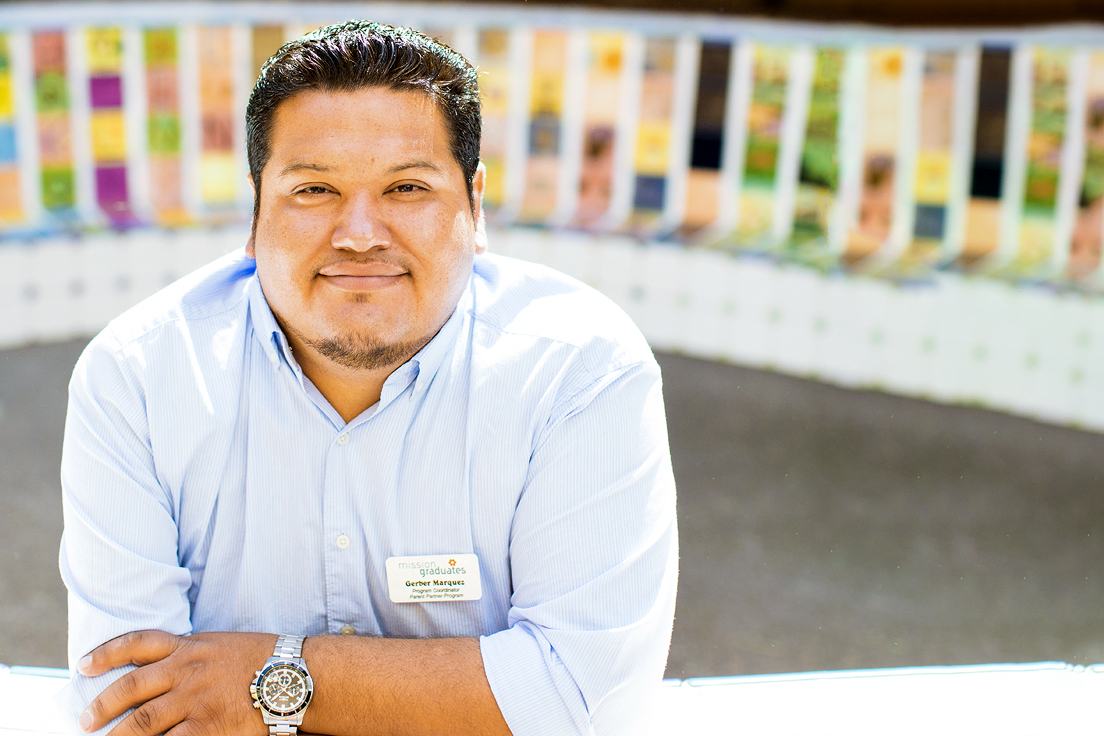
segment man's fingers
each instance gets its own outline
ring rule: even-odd
[[[170,655],[177,647],[182,638],[165,632],[153,630],[145,630],[128,633],[111,640],[98,647],[81,659],[77,665],[77,671],[86,676],[97,676],[117,667],[132,664],[140,666],[159,661]]]
[[[165,704],[156,700],[172,688],[173,683],[170,671],[163,667],[141,667],[125,674],[110,685],[92,702],[81,716],[79,722],[80,727],[86,731],[98,730],[129,709],[140,706],[127,720],[136,718],[138,727],[155,725],[153,716],[163,710]],[[169,725],[149,733],[162,733]],[[140,730],[134,733],[146,733]]]
[[[182,722],[187,715],[173,706],[170,698],[157,698],[141,705],[112,729],[108,736],[152,736],[165,733]]]

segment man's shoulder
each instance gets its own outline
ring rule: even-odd
[[[248,284],[255,271],[255,261],[245,255],[243,250],[236,250],[203,266],[140,302],[112,320],[101,335],[110,337],[121,346],[147,336],[170,324],[188,323],[233,314],[242,309],[248,298]]]
[[[475,287],[476,319],[500,333],[546,340],[570,346],[612,365],[654,361],[646,340],[626,313],[610,299],[589,285],[546,266],[497,255],[486,254],[477,258],[475,266]]]

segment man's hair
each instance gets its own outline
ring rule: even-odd
[[[263,66],[249,99],[246,112],[246,141],[249,166],[255,189],[254,228],[259,210],[262,171],[271,154],[271,133],[276,110],[282,102],[303,91],[350,92],[369,87],[421,91],[434,102],[446,123],[452,154],[462,171],[473,210],[473,181],[479,161],[481,118],[477,72],[465,58],[447,46],[414,30],[365,21],[351,21],[321,28],[284,45]]]

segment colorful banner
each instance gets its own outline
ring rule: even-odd
[[[827,237],[830,220],[835,207],[839,186],[840,165],[839,156],[839,141],[840,93],[845,51],[835,48],[820,48],[815,51],[813,76],[797,186],[792,236],[787,246],[787,253],[800,262],[821,262],[827,251]]]
[[[146,71],[146,86],[148,110],[148,162],[150,177],[151,201],[157,222],[165,227],[185,224],[189,218],[182,198],[182,174],[181,145],[183,125],[180,110],[178,31],[173,28],[146,29],[143,36]]]
[[[686,237],[718,219],[720,204],[720,173],[723,157],[726,107],[732,56],[735,44],[724,42],[706,42],[702,44],[693,127],[693,133],[684,212],[680,233]]]
[[[1104,236],[1104,52],[1097,51],[1090,54],[1085,96],[1084,136],[1085,148],[1083,156],[1084,165],[1077,212],[1075,218],[1067,264],[1067,276],[1074,280],[1081,281],[1101,270],[1101,247]]]
[[[903,48],[875,48],[867,51],[867,75],[862,163],[862,182],[857,219],[848,234],[844,255],[845,262],[854,263],[873,254],[886,244],[893,222],[895,182],[898,168],[897,160],[901,125],[900,117],[902,92]]]
[[[1068,48],[1054,45],[1053,34],[1031,30],[947,36],[887,29],[857,37],[834,29],[761,32],[755,26],[709,29],[679,21],[634,26],[632,33],[574,24],[533,29],[519,20],[476,10],[455,25],[456,13],[416,13],[412,19],[434,37],[473,49],[483,96],[482,160],[488,172],[484,204],[493,221],[595,230],[618,227],[640,239],[659,238],[771,253],[772,258],[825,268],[858,264],[869,274],[885,278],[922,277],[941,267],[980,271],[991,277],[1070,282],[1086,290],[1104,289],[1104,37],[1089,28],[1072,31]],[[113,15],[92,13],[78,24],[0,30],[0,234],[20,238],[28,233],[140,225],[139,217],[164,227],[239,221],[248,216],[241,109],[252,76],[288,36],[317,26],[290,15],[286,24],[245,7],[231,26],[222,13],[200,21],[167,13],[162,20],[125,27]]]
[[[534,223],[544,221],[556,208],[560,168],[560,157],[567,47],[567,33],[560,31],[534,31],[532,38],[532,61],[530,87],[529,157],[527,163],[525,188],[519,218],[523,222]]]
[[[612,195],[617,122],[621,105],[621,82],[625,40],[622,33],[590,33],[588,39],[587,87],[584,120],[582,162],[580,172],[575,225],[584,228],[594,227],[609,210]]]
[[[672,114],[673,110],[676,41],[669,38],[647,38],[644,47],[644,65],[641,83],[640,111],[637,124],[634,163],[635,180],[634,185],[633,208],[628,224],[630,230],[645,231],[655,226],[663,211],[667,189],[667,176],[670,160]]]
[[[123,32],[119,27],[89,28],[86,33],[87,68],[89,73],[90,131],[97,203],[111,225],[118,227],[132,223],[134,219],[129,201],[127,166],[127,140],[124,113],[123,56]]]
[[[955,104],[955,77],[957,54],[952,51],[929,51],[924,55],[919,110],[919,125],[913,191],[915,205],[913,227],[910,244],[900,258],[902,270],[909,271],[929,268],[938,261],[947,232],[948,206],[951,182]]]
[[[502,28],[481,29],[478,36],[478,54],[477,61],[480,73],[480,86],[483,98],[481,159],[486,169],[486,182],[483,205],[491,219],[505,202],[506,196],[505,182],[509,123],[511,80],[510,30]]]
[[[200,168],[200,190],[202,203],[211,213],[236,207],[239,189],[246,182],[238,180],[244,174],[238,170],[234,147],[235,119],[244,112],[235,109],[234,101],[232,35],[229,26],[199,26],[197,30],[199,95],[201,125]]]
[[[738,205],[739,211],[735,238],[737,247],[768,247],[774,244],[766,242],[772,228],[783,120],[792,52],[789,48],[757,44],[754,48],[751,97],[746,120],[747,133],[743,175]]]
[[[1000,200],[1004,175],[1004,154],[1010,94],[1011,50],[1005,47],[983,47],[980,59],[974,139],[974,157],[971,180],[970,199],[967,206],[965,239],[960,257],[961,265],[968,267],[981,258],[997,250],[1001,235]]]
[[[18,139],[15,120],[15,105],[12,75],[12,65],[7,34],[0,33],[0,223],[7,224],[21,223],[25,218],[22,206],[21,180],[18,157]]]
[[[65,32],[58,30],[35,31],[32,38],[35,102],[37,118],[39,158],[41,169],[41,196],[44,209],[56,218],[69,221],[76,216],[76,190],[72,143],[72,126],[70,118],[70,105],[66,74],[67,66]]]
[[[1031,127],[1027,150],[1027,162],[1022,215],[1019,232],[1019,247],[1011,267],[1014,273],[1026,276],[1049,275],[1049,265],[1055,249],[1055,212],[1066,123],[1068,74],[1071,55],[1068,50],[1036,48],[1032,55]]]

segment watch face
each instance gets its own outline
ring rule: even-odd
[[[257,682],[258,699],[265,709],[274,715],[284,717],[299,713],[306,707],[310,700],[313,684],[305,670],[291,662],[278,662],[262,670]]]

